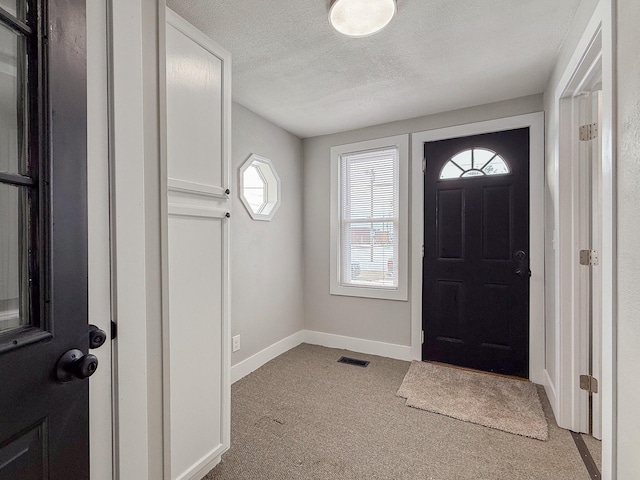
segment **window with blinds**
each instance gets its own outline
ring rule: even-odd
[[[386,147],[381,149],[341,154],[340,159],[340,250],[339,254],[340,274],[339,283],[344,286],[352,286],[387,289],[398,289],[399,201],[399,151],[397,147]]]

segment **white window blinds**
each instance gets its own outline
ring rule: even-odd
[[[342,154],[340,158],[340,280],[340,285],[391,289],[398,289],[399,201],[399,152],[397,146],[367,151]]]

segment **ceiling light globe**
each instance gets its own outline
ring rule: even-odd
[[[390,23],[397,10],[396,0],[332,0],[329,12],[329,20],[333,27],[339,32],[347,36],[354,37],[365,37],[377,33]]]

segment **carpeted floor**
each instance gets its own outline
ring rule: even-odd
[[[231,449],[222,457],[222,461],[205,479],[286,480],[290,479],[343,480],[373,479],[408,480],[588,480],[589,476],[569,433],[558,428],[542,391],[543,407],[549,421],[549,440],[544,442],[511,434],[405,406],[405,400],[395,395],[409,367],[409,363],[390,359],[303,344],[277,358],[232,386],[232,428]],[[372,361],[367,368],[335,363],[342,354]]]

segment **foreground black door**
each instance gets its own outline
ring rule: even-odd
[[[528,378],[529,340],[529,132],[527,128],[447,140],[425,143],[425,249],[423,271],[423,328],[424,332],[423,359]]]
[[[86,123],[85,9],[82,0],[2,0],[0,4],[0,479],[5,480],[81,480],[89,477],[88,410],[88,379],[83,379],[95,370],[98,364],[88,357],[87,302]],[[73,349],[81,349],[67,356],[66,366],[57,371],[59,359]]]

